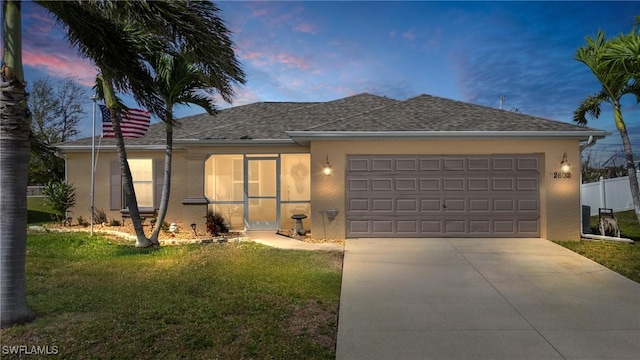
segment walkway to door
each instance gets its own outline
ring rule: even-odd
[[[350,239],[346,242],[338,330],[337,359],[637,359],[640,352],[640,285],[583,257],[544,239],[393,239]]]

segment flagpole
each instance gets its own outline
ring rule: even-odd
[[[93,237],[94,231],[94,189],[95,185],[94,181],[95,163],[95,122],[96,114],[95,116],[96,107],[96,103],[97,97],[94,96],[90,98],[93,102],[92,125],[92,139],[91,162],[91,179],[90,202],[90,209],[91,213],[90,218],[90,226],[91,224],[90,232],[90,236]]]

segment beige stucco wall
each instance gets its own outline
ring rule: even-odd
[[[579,142],[575,140],[440,140],[418,141],[411,140],[395,141],[350,140],[346,141],[313,141],[309,147],[297,146],[266,146],[251,148],[236,146],[219,147],[215,146],[174,150],[171,195],[166,221],[176,222],[184,228],[194,223],[203,228],[207,205],[183,205],[184,199],[203,199],[205,175],[205,160],[211,154],[251,154],[304,153],[311,152],[311,204],[310,225],[314,237],[344,238],[346,233],[345,212],[345,166],[347,154],[429,154],[433,155],[514,154],[528,154],[535,153],[541,155],[540,203],[541,225],[541,237],[553,240],[579,240],[580,229],[579,178]],[[68,181],[74,184],[77,190],[77,200],[71,216],[75,219],[79,216],[90,219],[90,153],[69,152],[67,156]],[[119,211],[109,211],[109,165],[112,159],[117,159],[117,152],[101,150],[98,156],[95,178],[95,208],[105,210],[110,218],[120,219]],[[565,151],[572,166],[572,179],[554,179],[553,173],[559,170],[562,156]],[[163,159],[163,151],[128,151],[128,158]],[[340,211],[334,221],[323,220],[321,211],[335,208]],[[327,156],[334,170],[331,176],[323,175],[322,168]]]
[[[435,140],[423,141],[403,140],[387,141],[381,140],[317,141],[311,142],[311,171],[312,207],[311,226],[315,237],[319,235],[329,238],[344,238],[346,233],[345,207],[346,201],[345,167],[347,155],[364,154],[418,154],[441,155],[508,154],[528,154],[535,153],[541,155],[540,203],[541,227],[541,237],[551,240],[580,240],[579,171],[579,140]],[[560,163],[564,152],[572,166],[572,179],[555,179],[553,173],[560,170]],[[323,220],[321,210],[337,208],[340,212],[334,221]],[[332,176],[323,175],[322,168],[327,156],[333,168]]]
[[[175,222],[183,229],[189,229],[191,223],[196,223],[199,228],[204,229],[207,204],[182,204],[193,200],[204,198],[205,164],[207,157],[212,154],[251,154],[308,153],[310,148],[301,146],[265,146],[249,148],[241,146],[216,146],[184,148],[178,146],[173,150],[172,167],[171,190],[166,222]],[[75,185],[77,196],[76,204],[71,210],[74,224],[78,216],[90,220],[90,202],[91,156],[90,152],[70,152],[66,154],[67,172],[67,181]],[[95,187],[94,208],[104,210],[109,219],[121,220],[121,216],[118,210],[110,211],[110,164],[112,160],[117,160],[118,156],[116,150],[106,150],[102,149],[98,152],[95,176]],[[127,159],[157,159],[164,160],[164,151],[137,151],[127,149]]]

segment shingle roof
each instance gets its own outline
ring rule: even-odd
[[[540,132],[551,131],[568,131],[589,132],[595,129],[518,113],[427,95],[422,95],[402,101],[365,93],[327,102],[260,102],[222,110],[214,116],[203,114],[185,117],[178,120],[179,125],[174,130],[174,141],[187,140],[195,141],[224,140],[249,140],[253,139],[276,140],[288,140],[287,131],[306,132],[342,132],[349,131],[372,132],[408,132],[412,131],[433,132],[460,131],[493,131],[497,132],[530,131]],[[151,125],[145,137],[138,139],[126,139],[126,145],[161,145],[165,143],[165,127],[161,122]],[[61,144],[60,147],[91,145],[91,137]],[[101,144],[106,145],[114,144],[114,139],[102,139]]]
[[[586,131],[593,130],[588,128],[571,124],[493,108],[427,95],[421,95],[380,109],[368,111],[348,118],[337,119],[321,124],[316,125],[304,130],[323,131],[485,131],[549,131],[582,130]]]

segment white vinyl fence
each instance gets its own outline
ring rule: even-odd
[[[581,185],[581,205],[591,206],[590,213],[591,216],[598,215],[598,208],[610,208],[616,211],[634,210],[629,183],[629,176],[604,180],[601,176],[600,181]],[[638,177],[640,184],[640,171],[637,171]]]

